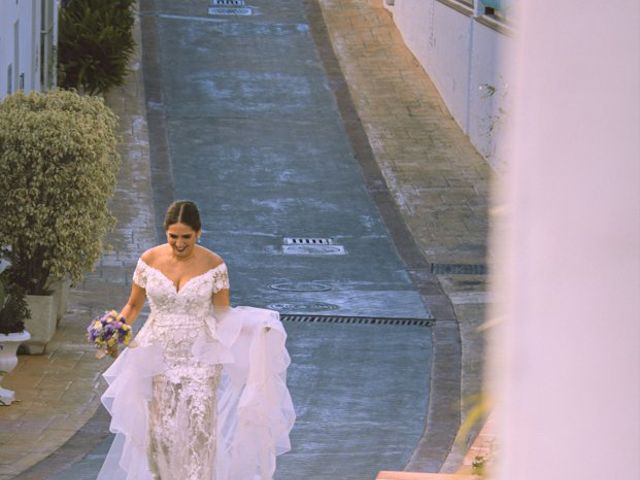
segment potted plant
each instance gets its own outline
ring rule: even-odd
[[[80,280],[85,272],[92,270],[103,249],[102,238],[115,223],[106,205],[113,193],[120,161],[116,148],[116,118],[100,97],[82,96],[70,91],[54,90],[46,93],[35,92],[25,95],[21,92],[7,97],[0,103],[0,203],[7,214],[0,216],[0,237],[4,246],[1,253],[8,262],[7,274],[11,283],[23,289],[31,314],[25,325],[33,337],[25,345],[28,353],[43,353],[55,330],[58,307],[54,301],[52,284],[58,279]]]
[[[30,338],[30,333],[24,329],[24,320],[29,317],[29,311],[26,304],[24,293],[17,287],[10,288],[6,283],[6,275],[0,273],[0,383],[5,375],[14,369],[18,363],[17,352],[18,346]],[[0,387],[0,405],[9,405],[14,401],[15,393],[11,390]]]

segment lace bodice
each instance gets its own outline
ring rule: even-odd
[[[168,368],[165,374],[173,382],[180,382],[180,378],[195,376],[208,376],[212,367],[196,360],[193,352],[194,346],[198,341],[211,342],[213,331],[217,328],[211,322],[214,313],[211,295],[225,288],[229,288],[227,269],[224,263],[190,279],[178,290],[170,279],[158,269],[150,266],[140,259],[133,274],[133,281],[141,287],[145,288],[151,311],[147,322],[135,340],[142,345],[154,344],[161,347]]]
[[[178,290],[170,279],[159,270],[146,264],[141,258],[137,264],[133,277],[133,282],[145,289],[150,305],[152,315],[162,318],[169,318],[166,316],[190,318],[201,317],[211,314],[212,306],[211,298],[213,293],[229,288],[228,274],[226,264],[222,263],[206,272],[191,278]],[[171,322],[180,322],[180,318],[172,318]]]

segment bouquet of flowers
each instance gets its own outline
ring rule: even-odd
[[[132,336],[132,332],[131,328],[125,321],[123,316],[113,310],[107,311],[93,319],[90,323],[87,329],[87,336],[89,341],[94,343],[98,351],[95,357],[102,358],[107,355],[109,355],[114,358],[118,356],[118,344],[128,345]]]

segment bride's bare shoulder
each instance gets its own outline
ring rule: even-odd
[[[158,245],[148,249],[141,255],[140,259],[146,263],[146,264],[151,265],[162,255],[162,253],[166,248],[166,244],[161,244],[163,245]]]
[[[225,262],[219,255],[205,247],[199,245],[199,251],[202,256],[203,262],[207,263],[210,268],[214,268]]]

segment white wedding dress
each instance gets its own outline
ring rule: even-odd
[[[139,260],[133,278],[134,282],[145,289],[152,313],[130,346],[124,350],[104,374],[109,385],[101,399],[112,417],[110,429],[116,435],[97,480],[264,480],[271,479],[275,470],[275,456],[290,450],[289,433],[296,417],[286,383],[286,370],[290,362],[285,346],[286,335],[277,311],[248,307],[234,307],[221,312],[215,311],[211,301],[213,293],[229,287],[227,269],[225,263],[189,280],[178,292],[173,283],[160,271]]]

